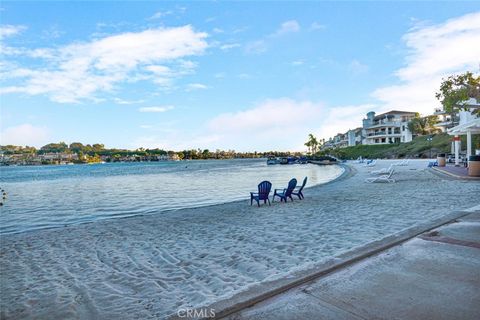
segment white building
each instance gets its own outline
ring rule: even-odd
[[[467,139],[467,158],[473,154],[472,141],[472,134],[480,134],[480,118],[472,114],[473,110],[480,108],[480,103],[474,99],[470,99],[468,105],[470,111],[459,111],[459,124],[456,126],[447,130],[448,134],[453,135],[454,137],[454,145],[455,161],[455,165],[458,166],[460,161],[460,157],[459,156],[461,147],[460,142],[460,135],[466,135]]]
[[[362,144],[370,145],[379,144],[401,143],[412,141],[413,136],[412,135],[408,128],[408,122],[414,118],[416,114],[415,112],[399,111],[393,110],[376,116],[374,111],[367,113],[366,119],[363,119],[362,140]]]
[[[362,144],[362,127],[357,127],[359,128],[349,130],[347,133],[348,146],[354,146]]]
[[[447,132],[447,129],[451,128],[456,125],[459,124],[454,121],[456,118],[456,116],[452,116],[451,114],[447,114],[442,108],[436,108],[434,113],[432,115],[437,116],[437,121],[438,121],[435,125],[435,127],[439,129],[442,132]]]

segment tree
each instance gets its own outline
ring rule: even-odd
[[[438,133],[439,129],[435,127],[437,120],[436,116],[434,116],[420,117],[417,113],[416,117],[411,120],[407,125],[409,130],[415,135],[426,135],[434,133]]]
[[[67,151],[68,147],[68,145],[67,144],[63,142],[58,142],[60,143],[51,143],[44,146],[40,148],[40,153],[59,153]]]
[[[104,149],[104,144],[93,144],[92,148],[94,152],[100,152],[104,150],[105,148]]]
[[[450,76],[446,79],[443,80],[440,86],[440,91],[436,93],[436,97],[442,104],[446,112],[452,114],[456,113],[459,110],[468,110],[467,104],[469,99],[473,98],[480,102],[480,76],[476,76],[471,72],[466,72],[463,74]],[[472,112],[479,115],[480,109],[476,109]]]
[[[76,142],[74,142],[70,144],[69,148],[72,152],[77,153],[84,150],[83,149],[84,147],[82,143]]]
[[[309,133],[308,140],[304,145],[308,147],[309,152],[314,153],[312,154],[316,153],[318,146],[318,141],[314,135]]]

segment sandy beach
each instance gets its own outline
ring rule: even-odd
[[[164,214],[101,221],[55,229],[41,230],[21,234],[1,235],[0,279],[2,319],[159,319],[174,314],[179,308],[203,306],[242,291],[249,286],[263,281],[287,276],[292,271],[302,269],[356,247],[452,212],[478,205],[479,182],[455,180],[441,176],[426,168],[428,161],[414,160],[407,166],[396,167],[395,184],[366,184],[363,179],[370,176],[369,171],[388,167],[393,161],[379,160],[374,168],[367,168],[360,164],[349,164],[344,175],[331,183],[305,189],[305,200],[259,207],[250,206],[246,195],[245,200],[213,206],[174,211]]]

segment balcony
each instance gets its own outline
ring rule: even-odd
[[[367,133],[367,137],[378,137],[382,136],[393,137],[401,136],[401,132],[399,131],[389,132],[383,131],[379,131],[381,132]]]
[[[401,122],[385,121],[380,121],[378,122],[373,124],[373,125],[365,127],[365,129],[370,129],[384,127],[400,127],[402,123]]]
[[[447,113],[442,109],[438,108],[436,109],[435,110],[433,114],[436,115],[442,115]]]
[[[448,121],[440,122],[435,124],[435,126],[442,127],[444,127],[453,126],[453,122],[450,120]]]

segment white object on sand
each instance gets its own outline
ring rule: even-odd
[[[373,177],[365,179],[365,182],[371,183],[378,182],[382,182],[393,183],[396,181],[392,178],[391,178],[394,172],[395,172],[393,168],[388,175],[384,175],[376,177]]]

